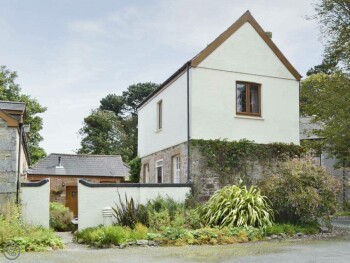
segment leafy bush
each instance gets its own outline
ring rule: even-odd
[[[314,234],[319,233],[319,229],[317,225],[313,224],[298,225],[288,224],[275,224],[266,228],[266,235],[270,235],[277,234],[275,235],[283,234],[283,233],[289,236],[291,236],[297,233],[312,234]]]
[[[88,244],[95,247],[109,247],[113,245],[119,245],[125,243],[129,241],[134,241],[140,239],[147,239],[148,228],[139,223],[136,223],[134,229],[128,227],[116,226],[118,225],[104,227],[104,226],[89,228],[83,230],[76,233],[75,239],[80,243]]]
[[[250,226],[257,227],[264,227],[272,225],[272,210],[271,210],[266,197],[262,196],[259,189],[253,186],[249,190],[240,183],[239,185],[227,186],[215,192],[213,196],[209,200],[203,207],[203,219],[207,225],[211,226],[228,227],[246,227]]]
[[[55,202],[51,202],[50,205],[50,227],[54,229],[56,231],[70,231],[74,229],[74,225],[71,222],[73,218],[73,213],[66,207],[61,203]]]
[[[121,198],[119,193],[118,192],[119,198],[119,205],[116,206],[116,208],[112,208],[114,213],[113,214],[119,224],[123,226],[127,226],[133,228],[134,228],[137,223],[142,223],[140,224],[148,225],[148,214],[147,210],[144,206],[139,204],[135,204],[133,198],[128,199],[125,193],[125,202],[121,201]]]
[[[163,245],[173,245],[177,246],[186,245],[221,244],[228,244],[239,243],[258,240],[262,238],[263,234],[262,230],[253,227],[237,228],[238,227],[232,228],[225,227],[221,229],[217,228],[203,228],[194,230],[190,230],[183,228],[168,228],[160,234],[156,235],[148,234],[149,239],[159,240]]]
[[[11,241],[14,241],[20,245],[22,251],[46,251],[50,247],[54,249],[64,248],[64,244],[62,240],[58,237],[56,237],[53,231],[41,227],[35,226],[30,226],[24,223],[21,217],[19,207],[13,204],[7,204],[1,213],[0,218],[0,248],[3,248],[4,245]]]
[[[134,159],[129,162],[130,169],[129,173],[130,177],[130,181],[132,182],[139,183],[140,181],[141,162],[141,158],[139,157],[135,157]]]
[[[275,214],[276,221],[281,222],[287,222],[297,224],[302,224],[316,222],[318,218],[331,215],[336,211],[337,197],[339,190],[339,182],[323,168],[313,164],[312,159],[295,159],[282,164],[279,170],[275,175],[264,178],[260,183],[261,191],[268,197],[272,204]]]

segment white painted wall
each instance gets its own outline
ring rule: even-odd
[[[191,123],[191,139],[223,139],[234,140],[245,139],[252,140],[258,143],[264,143],[279,142],[299,144],[299,85],[298,81],[243,74],[198,68],[192,68],[192,75]],[[261,108],[262,118],[243,117],[236,114],[235,84],[237,80],[252,82],[261,83]]]
[[[204,60],[199,65],[199,67],[204,67],[224,70],[248,73],[256,75],[261,75],[272,76],[280,78],[284,78],[295,79],[289,71],[260,36],[251,25],[250,23],[245,23],[232,35],[214,51]]]
[[[26,223],[32,225],[40,225],[46,228],[49,228],[49,213],[50,191],[50,182],[46,182],[43,186],[33,187],[22,186],[21,189],[20,200],[21,198],[21,206],[23,218]]]
[[[282,142],[299,144],[299,83],[249,23],[246,23],[195,68],[191,68],[191,139],[224,139],[233,140],[246,139],[261,143]],[[242,117],[241,115],[236,115],[236,81],[256,82],[261,84],[261,118]]]
[[[139,109],[138,118],[138,156],[143,157],[161,150],[187,141],[187,83],[186,72],[185,72],[165,89],[149,101]],[[162,99],[163,113],[163,128],[158,131],[157,128],[157,103]]]
[[[103,224],[102,209],[106,207],[116,207],[116,203],[119,203],[118,191],[123,202],[125,199],[125,192],[129,200],[132,197],[136,203],[145,204],[149,200],[156,198],[159,195],[164,197],[168,196],[179,202],[185,202],[186,194],[191,192],[191,187],[149,187],[145,186],[139,187],[89,187],[78,183],[78,208],[79,220],[78,229],[81,230],[90,227],[99,226],[97,225]]]

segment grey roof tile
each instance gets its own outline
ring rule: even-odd
[[[70,154],[61,154],[53,153],[41,160],[31,168],[28,172],[28,174],[33,175],[54,175],[77,176],[99,176],[124,177],[128,176],[129,172],[129,167],[124,164],[120,155],[92,155]],[[61,166],[63,167],[58,168],[58,160],[61,156]]]

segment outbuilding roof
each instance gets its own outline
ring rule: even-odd
[[[104,177],[124,177],[128,176],[129,171],[129,167],[123,163],[121,156],[117,155],[95,155],[73,154],[66,154],[52,153],[46,157],[41,160],[31,168],[28,172],[29,175],[51,175],[74,176],[89,176],[93,177],[97,176]]]
[[[2,101],[0,100],[0,109],[7,111],[17,111],[24,112],[26,107],[26,104],[23,102],[4,101]]]

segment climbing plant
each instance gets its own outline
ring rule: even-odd
[[[233,174],[244,180],[248,179],[244,182],[249,184],[250,179],[245,177],[247,176],[247,172],[255,163],[259,163],[262,166],[268,167],[279,162],[287,160],[291,158],[300,157],[305,152],[304,148],[298,145],[281,143],[262,144],[258,144],[252,141],[244,139],[238,141],[216,140],[192,140],[191,143],[192,147],[199,150],[206,163],[208,168],[221,175],[221,179],[225,179],[224,175],[230,175],[231,179]]]

